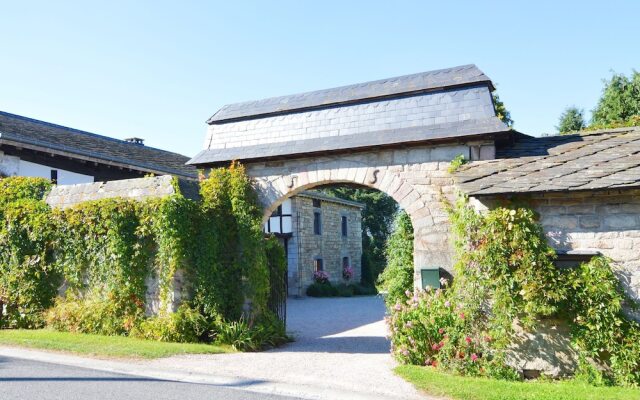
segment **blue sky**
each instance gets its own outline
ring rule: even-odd
[[[200,149],[206,132],[205,120],[223,104],[295,93],[471,63],[475,63],[494,81],[515,122],[516,129],[531,134],[554,132],[560,112],[569,104],[592,110],[600,94],[603,80],[614,71],[629,74],[633,68],[640,69],[640,1],[443,1],[266,1],[262,2],[164,1],[22,1],[4,2],[0,9],[0,110],[11,112],[118,138],[137,136],[145,138],[147,144],[193,156]]]

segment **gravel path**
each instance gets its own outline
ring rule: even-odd
[[[288,300],[288,329],[296,340],[284,347],[261,353],[247,353],[212,355],[189,355],[173,357],[150,362],[150,367],[171,367],[186,372],[200,374],[210,374],[268,382],[276,386],[280,383],[289,388],[295,387],[297,395],[321,399],[345,399],[349,398],[376,399],[423,399],[412,386],[393,374],[392,369],[395,365],[389,354],[389,342],[385,339],[386,329],[383,319],[385,310],[381,297],[364,297],[316,299],[312,298]]]

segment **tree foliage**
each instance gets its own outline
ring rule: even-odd
[[[388,240],[386,247],[387,266],[378,278],[381,286],[387,293],[385,300],[389,306],[395,304],[405,296],[405,292],[413,290],[414,276],[413,252],[414,248],[413,242],[414,236],[413,227],[410,219],[408,215],[405,211],[401,211],[396,214],[394,225],[394,229]]]
[[[564,134],[572,132],[580,131],[586,127],[584,116],[584,110],[578,108],[574,106],[566,108],[559,118],[559,123],[556,128],[560,134]]]
[[[615,126],[621,126],[633,120],[637,123],[640,123],[640,72],[633,71],[631,77],[621,74],[614,73],[610,80],[605,80],[602,94],[596,106],[593,111],[592,124],[592,128],[599,128]]]
[[[496,112],[496,116],[509,127],[513,127],[514,123],[510,113],[507,109],[503,101],[500,99],[498,94],[494,92],[492,95],[493,99],[494,107]]]
[[[363,243],[362,272],[362,283],[366,285],[374,285],[379,275],[385,267],[387,262],[385,252],[385,246],[391,230],[394,216],[398,208],[396,201],[384,193],[375,189],[346,186],[333,186],[322,189],[326,193],[342,199],[364,203],[365,207],[362,213],[362,239]]]

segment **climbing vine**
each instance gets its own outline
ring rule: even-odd
[[[517,373],[507,365],[505,357],[517,325],[533,331],[540,320],[549,317],[563,317],[571,325],[571,338],[582,359],[578,373],[589,376],[590,381],[629,386],[640,385],[640,325],[623,313],[623,304],[631,305],[613,271],[608,259],[599,256],[569,271],[558,270],[553,264],[555,252],[548,244],[534,212],[529,208],[513,204],[480,213],[468,205],[465,198],[448,207],[455,239],[456,257],[454,282],[445,282],[445,289],[407,292],[404,298],[391,306],[388,321],[392,335],[393,354],[402,362],[432,366],[459,373],[517,379]]]
[[[0,204],[0,327],[39,327],[46,323],[55,329],[79,332],[134,336],[173,341],[211,340],[215,335],[210,329],[221,329],[225,323],[238,320],[242,315],[249,315],[250,328],[259,323],[269,325],[269,330],[259,329],[261,339],[270,340],[265,332],[284,332],[267,313],[271,269],[284,265],[284,255],[267,249],[261,228],[262,213],[254,190],[241,165],[234,164],[229,168],[215,169],[201,184],[201,202],[191,201],[180,194],[138,201],[118,198],[85,202],[62,210],[50,208],[43,199],[50,186],[45,180],[18,178],[0,179],[0,192],[7,192],[6,201]],[[182,299],[182,306],[176,311],[175,293]]]

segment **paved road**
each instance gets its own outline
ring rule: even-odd
[[[117,400],[135,399],[140,400],[162,400],[167,399],[196,400],[246,400],[262,399],[269,400],[294,400],[295,398],[256,393],[217,386],[176,382],[98,371],[87,369],[0,356],[0,400],[81,400]]]

